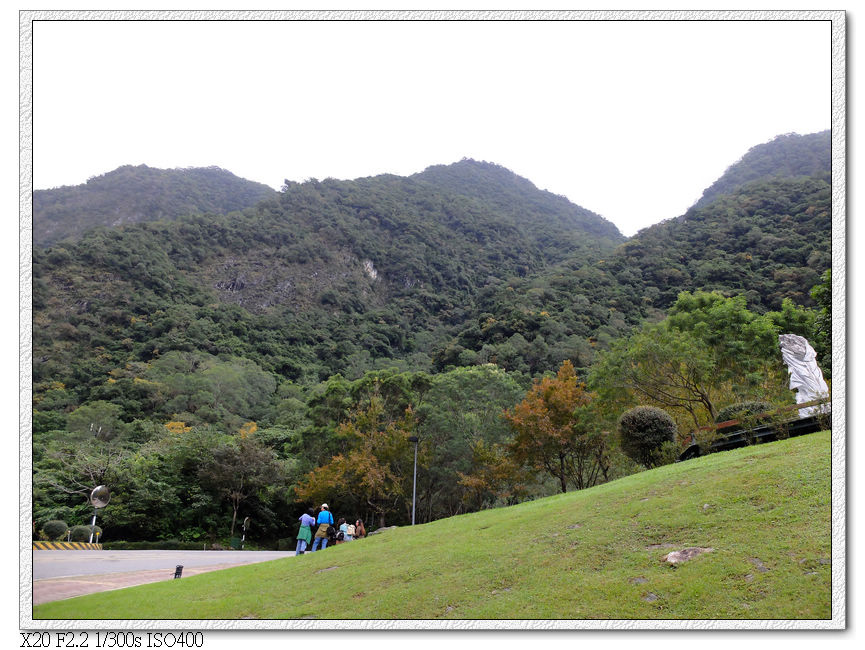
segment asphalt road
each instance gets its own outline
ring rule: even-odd
[[[229,564],[233,566],[272,560],[293,556],[295,552],[267,551],[170,551],[164,550],[132,551],[46,550],[33,550],[33,580],[86,575],[93,575],[164,569],[172,578],[177,565],[182,565],[186,568],[222,565]]]
[[[184,565],[182,577],[241,565],[291,557],[295,552],[264,551],[130,551],[33,550],[33,605],[54,600],[163,580],[173,579],[176,565]]]

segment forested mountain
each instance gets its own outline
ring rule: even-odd
[[[805,177],[814,176],[828,179],[828,175],[831,170],[831,132],[827,131],[807,135],[787,134],[778,136],[771,141],[753,147],[738,161],[729,167],[719,179],[703,192],[701,199],[695,204],[695,208],[703,207],[719,195],[730,193],[747,183],[781,177]]]
[[[645,304],[663,310],[672,304],[679,292],[699,290],[718,291],[726,295],[744,294],[752,308],[760,312],[780,308],[783,299],[788,298],[801,305],[813,306],[809,291],[831,265],[831,185],[830,142],[828,131],[807,136],[785,135],[752,149],[703,194],[703,198],[683,215],[646,228],[620,247],[605,266],[623,287],[628,286],[642,295]]]
[[[43,246],[68,238],[77,238],[86,231],[99,226],[113,227],[125,224],[174,218],[184,215],[204,213],[222,214],[249,207],[276,192],[265,185],[240,178],[218,167],[177,169],[157,169],[142,165],[135,166],[127,165],[105,174],[91,178],[85,184],[33,191],[33,244]]]
[[[724,174],[686,214],[646,228],[608,254],[593,260],[571,254],[559,263],[496,286],[487,286],[478,295],[474,317],[436,358],[437,368],[494,359],[508,368],[533,372],[543,365],[536,362],[537,351],[567,340],[571,360],[579,367],[587,367],[593,358],[593,349],[606,347],[609,342],[646,318],[660,318],[682,291],[705,290],[746,297],[749,307],[759,312],[780,309],[785,298],[804,306],[814,306],[809,293],[831,264],[831,231],[830,142],[827,132],[804,136],[786,135],[754,148]]]
[[[337,372],[351,377],[392,362],[421,370],[491,362],[532,375],[555,368],[564,357],[586,369],[595,352],[644,319],[661,315],[683,290],[716,290],[726,295],[744,294],[757,312],[780,308],[783,298],[811,306],[809,292],[829,266],[831,217],[828,167],[814,167],[814,159],[829,162],[815,143],[829,147],[824,133],[811,136],[784,136],[754,149],[725,173],[725,179],[764,176],[691,208],[686,214],[645,229],[627,242],[607,220],[537,187],[500,166],[469,160],[430,168],[409,178],[387,175],[350,181],[327,180],[285,184],[282,191],[248,209],[223,215],[199,215],[92,232],[81,239],[34,252],[34,376],[39,380],[78,378],[79,390],[117,367],[175,349],[238,354],[294,381],[317,381]],[[775,173],[765,173],[767,161],[781,161]],[[816,172],[810,176],[787,176],[800,169]]]
[[[620,282],[642,292],[648,304],[662,309],[669,306],[681,290],[713,290],[728,294],[745,294],[750,306],[759,311],[778,309],[786,297],[801,305],[813,305],[809,293],[831,262],[831,193],[828,181],[820,177],[777,178],[750,183],[716,199],[704,207],[691,209],[684,216],[646,229],[616,251],[607,266]]]
[[[132,361],[145,361],[173,349],[240,354],[291,380],[319,380],[338,372],[351,377],[378,365],[376,359],[403,359],[413,367],[426,368],[450,329],[475,316],[476,295],[511,279],[538,273],[568,257],[592,261],[624,240],[615,227],[600,217],[525,182],[515,183],[513,173],[485,162],[463,161],[456,176],[433,172],[429,179],[382,176],[354,181],[329,180],[287,184],[279,195],[245,211],[224,216],[194,216],[89,233],[77,242],[66,242],[34,253],[35,378],[102,382],[106,372]],[[461,175],[485,178],[507,190],[508,211],[499,210],[458,182]],[[590,329],[604,324],[606,312],[591,318]]]
[[[700,359],[706,381],[715,381],[712,408],[692,418],[703,423],[719,408],[747,397],[790,397],[774,346],[779,328],[812,337],[826,330],[831,234],[828,137],[787,135],[753,149],[687,213],[625,238],[606,220],[494,164],[470,160],[435,166],[412,176],[293,182],[238,210],[178,210],[166,219],[96,229],[33,251],[34,500],[39,518],[87,516],[80,496],[93,481],[112,482],[119,490],[109,522],[132,539],[172,536],[152,521],[181,522],[183,539],[213,538],[224,522],[225,481],[259,458],[261,488],[248,504],[278,537],[279,518],[320,489],[355,489],[328,483],[337,471],[348,482],[344,459],[355,458],[372,474],[393,479],[389,504],[357,491],[340,498],[371,515],[406,520],[407,434],[422,436],[420,499],[426,520],[550,490],[534,469],[526,475],[505,452],[512,432],[502,417],[538,377],[559,371],[574,381],[592,376],[607,351],[617,351],[606,372],[621,369],[660,329],[620,346],[634,332],[676,310],[675,327],[694,327],[694,332],[663,330],[664,358]],[[634,469],[608,438],[620,408],[636,396],[625,393],[595,414],[582,450],[595,481]],[[728,350],[706,345],[706,321],[731,340]],[[746,377],[739,377],[735,349],[751,349]],[[810,292],[822,279],[822,314],[817,318]],[[83,221],[72,200],[62,208]],[[162,190],[153,189],[152,205],[160,204]],[[240,463],[226,474],[226,457]],[[825,336],[818,352],[829,352]]]
[[[546,221],[568,231],[574,230],[614,242],[623,240],[618,229],[610,222],[587,210],[575,205],[565,198],[546,191],[540,191],[529,181],[498,165],[465,159],[455,164],[433,166],[412,177],[445,190],[483,201],[500,215],[505,215],[528,226],[542,227]],[[544,239],[545,235],[540,236],[548,245],[558,249],[558,254],[565,256],[571,251],[559,241]]]

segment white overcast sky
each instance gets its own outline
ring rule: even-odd
[[[33,25],[33,182],[36,189],[78,184],[127,163],[163,168],[218,165],[242,177],[279,188],[284,179],[356,178],[384,173],[406,175],[466,157],[498,163],[535,183],[613,221],[626,236],[660,220],[681,215],[724,170],[752,147],[785,132],[811,133],[831,127],[829,22],[765,21],[622,21],[326,22],[50,21]]]

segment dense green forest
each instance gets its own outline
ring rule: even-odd
[[[829,130],[805,136],[795,134],[778,135],[772,142],[753,147],[738,161],[729,167],[719,179],[704,191],[700,199],[694,207],[702,207],[713,200],[716,196],[729,193],[747,183],[782,177],[801,177],[816,176],[821,177],[831,171],[831,134]]]
[[[781,137],[751,150],[688,212],[625,239],[610,222],[494,164],[470,160],[428,169],[414,176],[292,182],[251,205],[251,195],[198,191],[235,208],[211,209],[203,199],[163,213],[166,219],[84,230],[102,208],[56,197],[58,216],[69,210],[69,238],[33,250],[33,402],[34,519],[38,528],[52,518],[78,524],[87,519],[87,487],[109,484],[116,495],[104,513],[106,537],[131,540],[224,541],[235,510],[256,520],[261,540],[290,537],[300,508],[324,498],[348,516],[362,516],[374,525],[410,522],[411,434],[419,437],[418,510],[421,521],[610,480],[641,467],[620,446],[616,421],[625,410],[644,403],[667,409],[679,430],[664,452],[669,459],[694,427],[712,421],[720,408],[744,400],[793,403],[775,339],[780,332],[795,332],[811,339],[829,376],[831,201],[827,134]],[[646,377],[673,376],[685,366],[698,378],[702,405],[697,409],[681,391],[668,404],[653,399]],[[550,434],[541,455],[521,437],[556,404],[555,395],[567,395],[572,422]],[[125,175],[104,175],[105,196],[124,196]],[[151,201],[173,196],[166,187],[155,186]],[[622,374],[636,366],[645,374]]]
[[[127,165],[105,174],[91,178],[83,185],[37,190],[33,191],[33,241],[38,246],[50,245],[66,238],[76,238],[86,231],[98,226],[112,227],[124,224],[174,218],[184,215],[204,213],[220,214],[250,206],[276,193],[271,187],[240,178],[225,170],[215,167],[164,170],[141,165]]]
[[[737,188],[701,208],[692,208],[681,217],[665,221],[643,231],[619,248],[606,265],[622,286],[632,286],[651,307],[667,308],[682,290],[716,290],[726,294],[744,294],[751,306],[759,311],[778,309],[785,297],[804,305],[812,305],[809,292],[831,261],[831,190],[828,171],[816,176],[772,179],[751,182]]]

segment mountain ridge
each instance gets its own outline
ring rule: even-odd
[[[125,224],[166,219],[174,219],[183,215],[206,213],[225,213],[248,207],[263,199],[276,194],[275,190],[263,184],[241,178],[229,171],[215,166],[167,169],[156,168],[145,165],[123,165],[109,172],[92,177],[82,184],[33,191],[33,238],[36,245],[45,246],[67,238],[76,238],[94,227],[115,227]]]
[[[377,360],[413,357],[420,366],[429,365],[434,350],[449,337],[448,328],[470,317],[476,294],[486,286],[538,272],[571,256],[593,259],[625,240],[610,223],[522,180],[493,194],[510,205],[506,211],[470,193],[456,178],[412,178],[382,175],[353,181],[330,179],[285,184],[282,191],[241,211],[225,215],[194,215],[92,231],[79,239],[34,252],[34,302],[37,322],[56,312],[51,324],[37,333],[35,344],[50,364],[36,367],[37,377],[63,372],[57,364],[61,358],[75,366],[89,353],[67,355],[91,339],[116,350],[110,363],[172,349],[205,349],[214,354],[241,349],[261,360],[267,368],[298,379],[304,366],[324,378],[349,362],[367,368]],[[238,316],[255,339],[240,340],[208,304],[243,310]],[[155,312],[176,314],[150,334],[114,315],[120,310],[135,323]],[[474,164],[473,173],[503,175],[502,168]],[[573,227],[583,221],[601,234]],[[71,321],[62,331],[54,331],[62,320]],[[129,341],[124,352],[113,341]],[[192,323],[209,322],[203,330]]]
[[[34,251],[34,304],[37,320],[50,319],[35,337],[36,350],[64,349],[47,368],[35,367],[37,377],[62,371],[59,359],[75,366],[89,355],[87,341],[131,341],[112,355],[110,364],[146,357],[155,350],[205,348],[210,354],[242,350],[266,368],[297,380],[302,376],[321,378],[340,370],[352,376],[381,363],[405,362],[432,369],[495,360],[508,369],[534,374],[554,367],[569,357],[578,369],[590,365],[595,345],[603,347],[643,320],[663,313],[681,291],[703,289],[747,294],[752,309],[778,309],[785,296],[810,306],[809,291],[830,263],[831,195],[826,179],[810,177],[750,181],[683,215],[625,238],[609,221],[495,164],[466,159],[405,177],[388,174],[348,181],[332,179],[290,182],[255,205],[227,215],[196,214],[92,232],[79,239]],[[176,314],[150,333],[117,320],[118,310],[137,322],[152,312]],[[218,305],[244,324],[242,337],[231,331],[237,327],[204,305]],[[746,155],[730,168],[741,177],[753,177]],[[783,148],[790,138],[760,148]]]
[[[183,215],[208,212],[223,213],[251,207],[258,201],[276,195],[276,190],[264,184],[238,177],[231,172],[216,166],[161,169],[147,166],[127,164],[100,175],[92,177],[82,184],[34,190],[33,197],[34,242],[40,245],[47,245],[69,236],[80,236],[84,230],[100,226],[114,227],[127,223],[176,218]],[[588,229],[598,235],[623,240],[639,236],[624,237],[615,225],[604,217],[584,208],[565,197],[539,188],[528,179],[496,163],[464,158],[456,162],[430,165],[420,172],[404,176],[389,173],[343,181],[361,183],[374,179],[411,179],[445,186],[467,196],[487,201],[507,213],[513,206],[505,199],[515,191],[538,193],[565,210],[572,225]],[[828,175],[831,163],[830,130],[809,134],[787,133],[752,147],[739,159],[727,167],[723,175],[706,189],[686,213],[704,207],[720,194],[726,194],[747,183],[774,177]],[[125,194],[135,194],[136,186],[146,185],[149,198],[126,203],[125,212],[113,211],[109,216],[103,197],[86,200],[81,193],[113,193],[117,202],[118,182],[125,184],[122,190]],[[233,185],[227,190],[220,190],[219,200],[201,199],[200,191],[215,191],[212,177],[200,188],[192,188],[189,180],[201,182],[206,175],[219,176]],[[161,187],[153,181],[156,176],[185,178],[182,190],[195,192],[195,197],[186,196],[169,206],[178,188]],[[85,210],[95,214],[83,225],[60,223],[64,215]],[[283,190],[301,183],[286,181]],[[146,178],[134,178],[138,173],[147,174]],[[60,209],[63,203],[70,204],[66,210]]]
[[[699,209],[709,203],[720,194],[726,194],[747,183],[780,176],[787,177],[824,175],[831,172],[831,130],[807,134],[789,133],[779,135],[767,142],[753,146],[738,160],[729,166],[718,180],[705,189],[701,197],[689,210]]]

